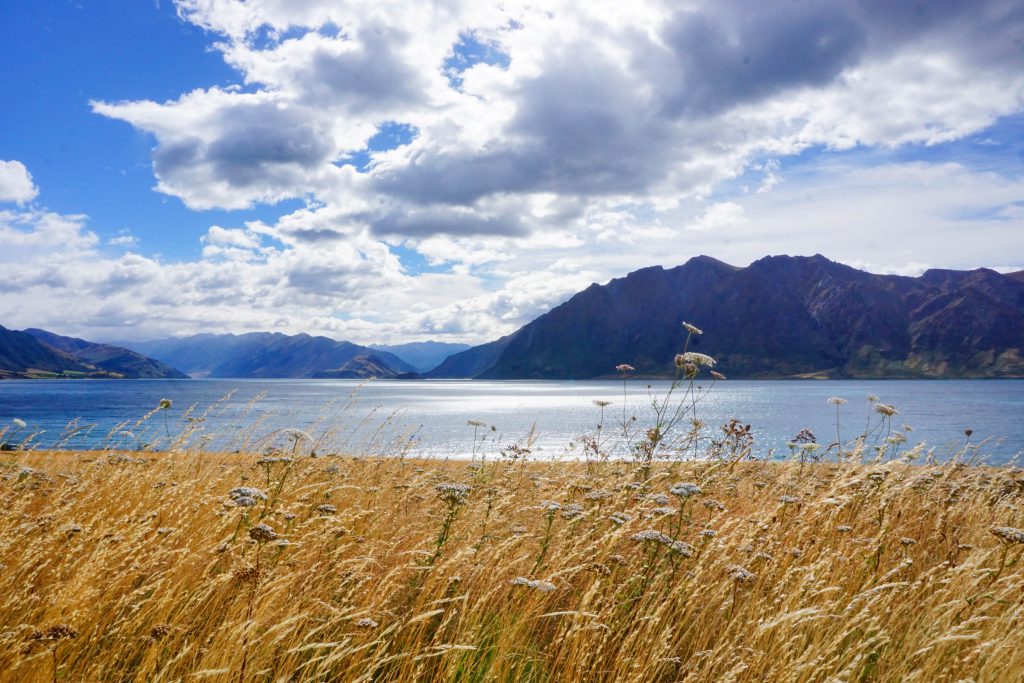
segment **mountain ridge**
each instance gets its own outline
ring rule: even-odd
[[[989,269],[966,271],[932,269],[917,277],[870,274],[820,256],[767,256],[741,268],[702,255],[673,268],[646,267],[602,285],[595,283],[506,337],[452,356],[426,376],[437,378],[471,377],[485,379],[588,379],[614,376],[614,366],[625,362],[636,367],[640,374],[654,377],[671,375],[672,358],[683,346],[681,323],[685,320],[704,328],[705,335],[692,337],[690,348],[716,357],[724,373],[738,378],[839,377],[1024,377],[1024,282]]]
[[[413,367],[393,354],[348,342],[303,333],[288,335],[278,332],[253,332],[239,335],[207,333],[188,336],[129,343],[134,350],[180,368],[193,377],[228,378],[318,378],[323,373],[333,373],[333,377],[358,378],[372,376],[386,379],[415,372]]]
[[[33,327],[23,331],[10,330],[0,325],[0,379],[51,378],[107,378],[116,379],[161,378],[180,379],[188,376],[178,370],[125,348],[60,335]]]

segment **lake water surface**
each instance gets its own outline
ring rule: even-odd
[[[42,448],[64,441],[69,448],[158,446],[190,426],[193,430],[192,443],[206,437],[210,448],[262,448],[282,441],[279,428],[301,429],[324,442],[320,450],[390,454],[409,446],[411,454],[437,456],[496,455],[499,449],[535,433],[534,456],[573,457],[570,448],[583,434],[594,433],[603,416],[595,400],[611,402],[604,410],[603,434],[615,433],[624,413],[639,425],[650,424],[650,392],[663,395],[668,382],[628,381],[609,381],[376,381],[365,383],[340,380],[41,380],[0,382],[0,428],[10,428],[5,438],[16,443],[32,433],[32,443]],[[833,395],[849,400],[840,407],[840,429],[844,441],[862,432],[870,412],[869,394],[899,410],[892,427],[911,426],[907,446],[922,441],[935,448],[938,457],[964,446],[964,429],[972,429],[971,443],[987,440],[981,451],[990,462],[1008,462],[1024,450],[1024,380],[736,381],[717,382],[697,406],[697,415],[714,435],[721,424],[734,417],[752,425],[759,453],[788,454],[786,443],[803,428],[810,428],[824,445],[836,439],[836,408],[826,402]],[[164,398],[172,400],[172,408],[134,424]],[[14,418],[27,422],[27,427],[12,434]],[[467,420],[483,421],[484,427],[470,426]],[[881,417],[872,413],[872,425]]]

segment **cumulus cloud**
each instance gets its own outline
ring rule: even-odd
[[[24,164],[16,160],[8,161],[0,160],[0,202],[8,202],[23,203],[33,200],[38,194],[38,190],[34,184],[31,176]]]
[[[195,262],[167,262],[138,252],[125,236],[108,239],[120,256],[109,256],[82,218],[19,209],[0,218],[0,237],[27,258],[5,287],[54,304],[74,290],[103,304],[73,313],[71,326],[129,325],[153,334],[204,329],[315,331],[362,340],[408,340],[433,334],[481,342],[508,332],[588,284],[652,264],[674,265],[703,252],[742,265],[769,252],[815,252],[890,273],[927,263],[968,268],[1024,251],[1020,242],[1024,190],[1017,178],[961,165],[890,158],[893,149],[958,142],[1024,110],[1024,7],[1012,0],[910,2],[815,0],[761,6],[741,0],[550,3],[402,2],[345,3],[332,0],[176,0],[180,17],[209,32],[212,46],[239,75],[233,86],[199,88],[165,101],[94,101],[92,110],[152,135],[156,190],[198,209],[239,209],[302,198],[306,206],[269,220],[210,226]],[[37,192],[20,162],[1,162],[0,200],[28,202]],[[70,266],[56,275],[41,253]],[[409,133],[391,138],[379,132],[396,129]]]

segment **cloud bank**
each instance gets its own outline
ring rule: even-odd
[[[65,287],[98,297],[103,313],[59,318],[80,333],[128,329],[131,336],[192,332],[204,328],[307,330],[366,341],[437,337],[480,342],[507,332],[588,284],[650,264],[674,265],[702,252],[742,265],[766,253],[818,253],[882,271],[929,264],[956,267],[1004,264],[1008,253],[1023,253],[1020,170],[928,159],[927,150],[972,140],[1024,111],[1024,6],[1012,1],[893,3],[876,0],[815,0],[771,6],[741,1],[614,3],[433,3],[254,0],[177,0],[181,20],[202,27],[239,78],[231,87],[199,87],[168,101],[93,101],[92,110],[152,136],[155,189],[195,209],[237,209],[298,199],[305,205],[272,221],[210,227],[195,262],[166,263],[125,239],[126,254],[112,254],[90,236],[85,219],[16,208],[4,215],[6,235],[49,246],[80,265],[67,269]],[[67,292],[28,265],[6,288],[57,306]],[[23,165],[0,164],[0,200],[28,203],[37,192]],[[27,308],[3,300],[8,321],[25,319]],[[54,240],[55,223],[76,236]],[[410,134],[381,142],[396,126]],[[906,149],[918,150],[920,158],[900,158]]]

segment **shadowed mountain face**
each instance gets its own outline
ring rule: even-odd
[[[129,378],[157,378],[180,379],[187,378],[186,374],[168,365],[125,348],[104,344],[89,342],[81,339],[63,336],[40,329],[31,328],[24,331],[50,347],[68,354],[80,361],[109,372],[121,374]]]
[[[20,332],[0,327],[0,378],[65,377],[124,378],[185,378],[184,374],[166,365],[123,348],[66,337],[38,329],[31,329]]]
[[[672,372],[674,355],[682,350],[686,334],[680,324],[686,320],[702,328],[705,334],[692,338],[689,349],[716,357],[721,371],[732,377],[1024,377],[1024,282],[986,269],[970,271],[932,270],[917,278],[868,274],[821,257],[774,256],[740,269],[708,257],[697,257],[676,268],[647,267],[604,285],[593,285],[507,337],[452,356],[427,376],[497,378],[590,378],[614,376],[615,365],[629,362],[642,375],[663,376]]]
[[[235,378],[258,378],[369,377],[387,378],[414,371],[411,366],[392,354],[371,349],[348,342],[304,334],[286,335],[279,333],[250,333],[241,335],[225,334],[203,334],[187,337],[130,343],[132,348],[183,370],[194,377]],[[364,362],[356,361],[357,357],[364,357]]]

